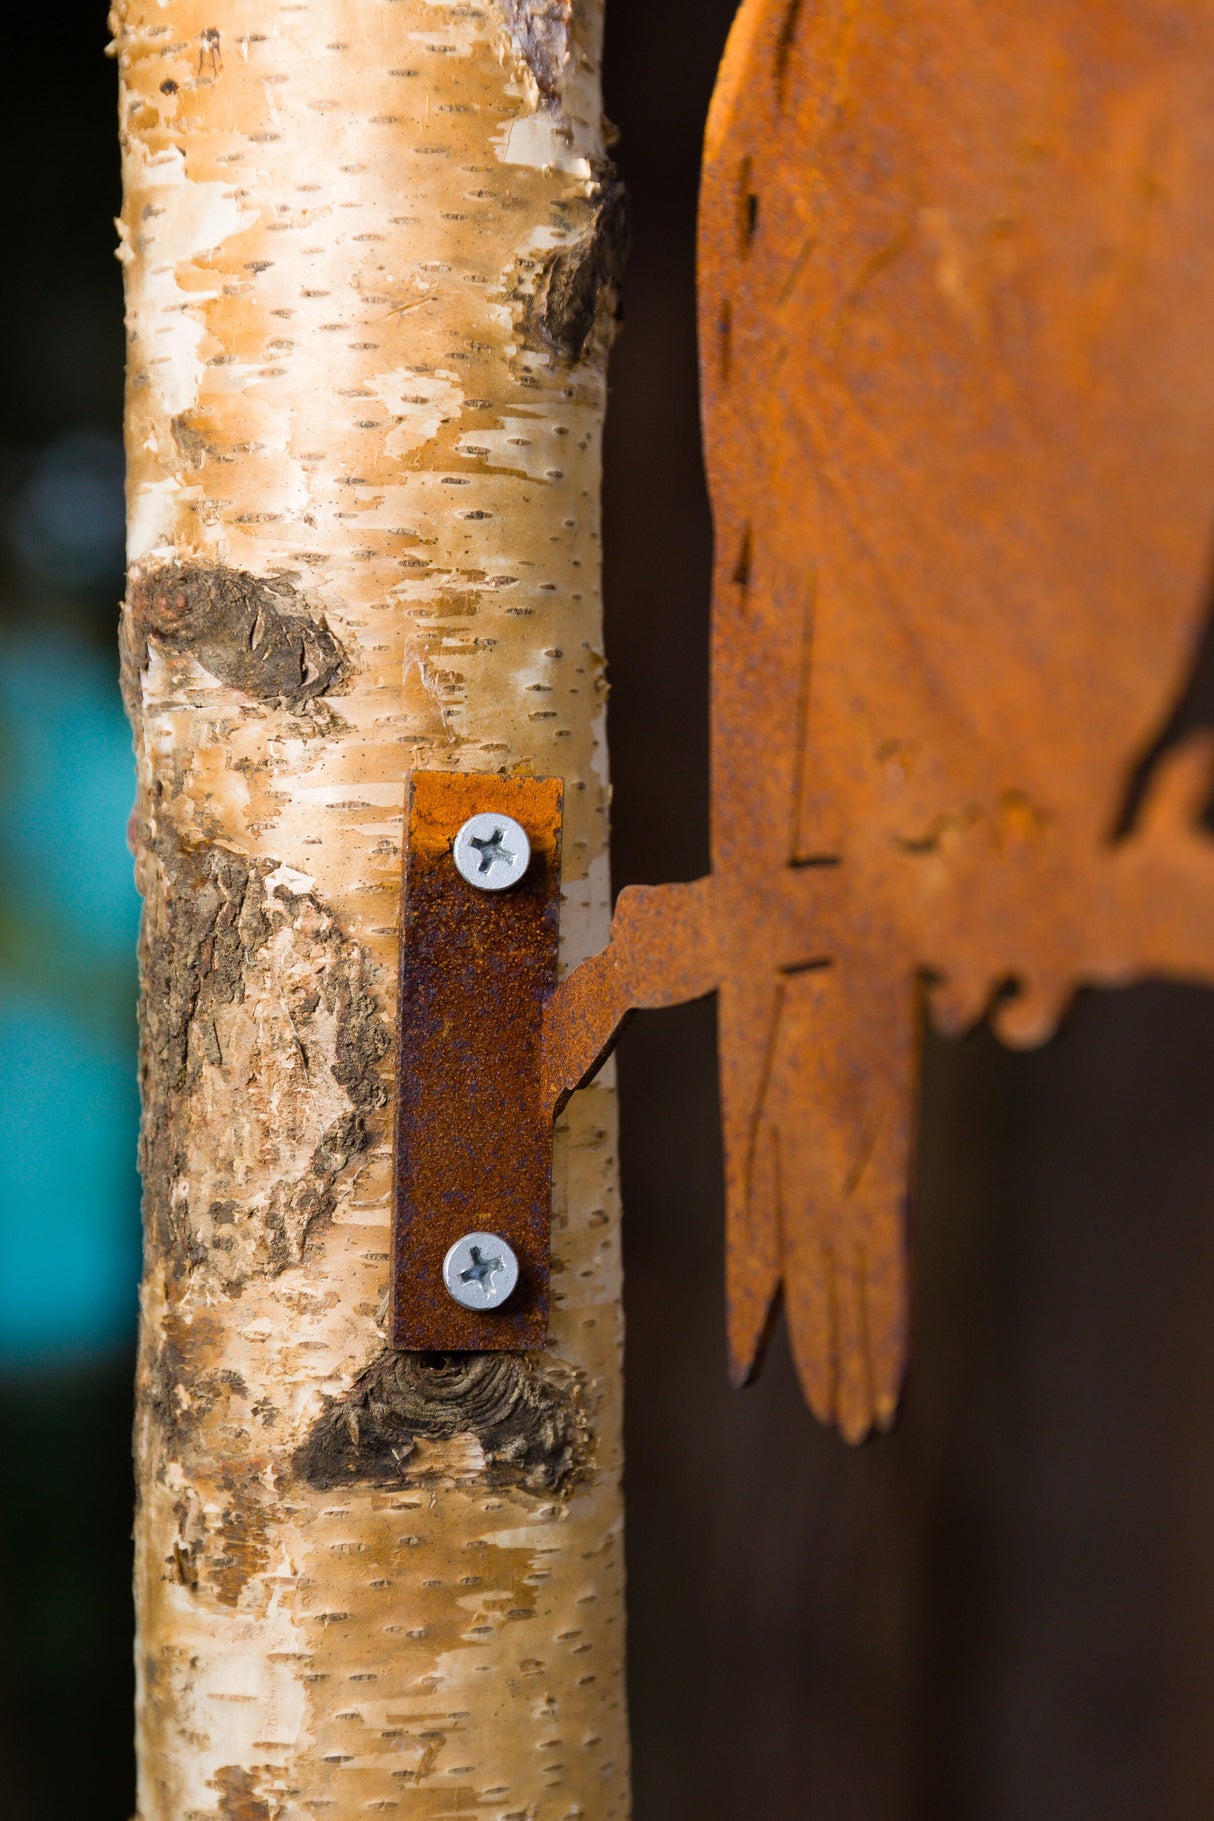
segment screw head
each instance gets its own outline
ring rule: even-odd
[[[467,882],[480,889],[490,891],[502,890],[515,884],[524,877],[530,861],[530,843],[526,832],[517,821],[509,816],[486,812],[473,815],[460,827],[453,844],[453,857],[458,871]]]
[[[464,1308],[478,1312],[499,1308],[507,1301],[517,1285],[519,1274],[517,1257],[510,1246],[497,1235],[482,1232],[466,1234],[448,1250],[443,1265],[444,1284],[452,1298]]]

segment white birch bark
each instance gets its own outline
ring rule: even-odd
[[[410,766],[520,770],[566,778],[563,964],[602,946],[608,910],[597,489],[618,196],[604,158],[598,82],[601,4],[563,0],[120,0],[112,20],[120,66],[129,347],[129,561],[123,662],[138,751],[137,870],[145,897],[143,1054],[146,1250],[138,1421],[139,1821],[475,1814],[507,1821],[627,1815],[620,1473],[620,1334],[613,1093],[603,1083],[575,1098],[557,1130],[552,1348],[537,1361],[414,1367],[385,1356],[393,1013],[404,783]]]

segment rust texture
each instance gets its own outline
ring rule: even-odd
[[[516,1350],[543,1346],[547,1329],[552,1170],[552,1120],[541,1091],[542,1006],[556,982],[563,785],[556,779],[415,771],[410,784],[402,909],[391,1324],[392,1346],[420,1350]],[[484,811],[510,815],[526,829],[533,850],[526,877],[506,891],[484,892],[460,878],[451,855],[452,841],[465,819]],[[508,1241],[520,1261],[520,1283],[501,1309],[479,1313],[457,1306],[443,1286],[442,1263],[449,1246],[469,1231],[490,1231]]]
[[[1203,630],[1214,544],[1214,109],[1214,11],[1195,0],[977,3],[744,0],[729,41],[708,126],[700,216],[699,297],[704,428],[716,542],[712,619],[712,875],[692,885],[623,892],[609,949],[575,969],[546,1007],[544,1096],[552,1107],[595,1069],[631,1009],[718,990],[728,1238],[728,1346],[735,1382],[755,1372],[781,1289],[802,1386],[814,1411],[855,1441],[895,1420],[908,1330],[907,1219],[923,1019],[955,1035],[987,1014],[1005,1042],[1030,1046],[1050,1036],[1076,988],[1154,977],[1214,984],[1214,852],[1200,822],[1210,800],[1214,746],[1204,731],[1175,742],[1165,734]]]

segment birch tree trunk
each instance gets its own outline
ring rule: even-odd
[[[600,432],[621,204],[604,152],[599,96],[600,0],[121,0],[112,19],[120,65],[128,325],[129,586],[121,636],[140,778],[133,838],[144,899],[142,1049],[146,1250],[137,1415],[140,1821],[477,1814],[512,1821],[626,1815],[620,1473],[620,1332],[613,1098],[606,1084],[576,1096],[557,1130],[552,1343],[544,1356],[404,1356],[385,1350],[393,1016],[404,781],[410,766],[561,775],[566,781],[563,965],[606,939],[606,779],[599,585]]]

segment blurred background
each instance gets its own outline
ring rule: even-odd
[[[1084,999],[1059,1040],[1036,1056],[1004,1054],[986,1034],[929,1050],[916,1213],[917,1339],[906,1413],[899,1434],[854,1452],[815,1428],[801,1405],[781,1339],[757,1389],[734,1395],[723,1382],[720,1166],[710,1005],[637,1020],[620,1054],[627,1261],[630,1645],[637,1821],[1202,1821],[1214,1812],[1214,1207],[1214,998],[1158,987]],[[126,1821],[132,1810],[129,1424],[138,1241],[134,1076],[135,901],[123,837],[133,773],[116,683],[115,621],[121,585],[121,295],[112,224],[119,203],[113,77],[101,0],[69,0],[23,19],[24,47],[2,69],[6,276],[0,288],[0,1811],[7,1821]],[[605,493],[617,883],[693,876],[707,865],[707,618],[709,531],[696,424],[692,237],[699,137],[731,0],[610,0],[606,95],[635,212],[624,331],[614,359]],[[1212,719],[1214,694],[1199,682],[1185,717]]]

